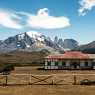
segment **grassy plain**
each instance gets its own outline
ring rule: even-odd
[[[33,86],[27,85],[29,86],[12,86],[4,87],[0,87],[0,95],[94,95],[95,93],[95,86],[87,86],[73,85],[75,86],[71,85],[58,85],[60,86],[56,85],[58,86],[54,85],[31,85]]]
[[[0,86],[0,95],[94,95],[95,93],[95,85],[85,86],[87,85],[73,85],[69,84],[71,85],[21,85],[5,86]],[[11,73],[14,74],[22,74],[27,73],[25,74],[29,73],[28,74],[32,73],[30,74],[43,75],[55,74],[57,75],[62,74],[60,75],[64,74],[62,75],[67,74],[84,74],[84,79],[85,77],[86,79],[85,74],[94,74],[95,72],[95,71],[72,71],[74,70],[70,71],[63,70],[55,71],[57,70],[53,71],[47,71],[37,70],[38,67],[32,66],[34,67],[17,67],[14,69],[16,70]],[[93,76],[93,79],[95,79],[95,76]]]

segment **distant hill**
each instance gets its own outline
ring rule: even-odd
[[[75,50],[81,51],[87,53],[91,53],[95,54],[95,41],[91,42],[91,43],[79,46],[76,48],[72,50]]]
[[[67,50],[71,50],[77,47],[78,47],[78,42],[76,40],[72,39],[64,39],[64,40],[60,38],[58,39],[57,35],[54,40],[54,44],[55,43],[61,47],[62,47],[64,51]]]
[[[13,64],[18,66],[22,65],[20,66],[25,65],[31,65],[35,64],[35,65],[39,64],[43,64],[44,63],[44,59],[50,52],[46,50],[43,50],[39,52],[30,52],[16,51],[4,54],[0,54],[0,64]]]
[[[77,47],[78,47],[78,42],[76,40],[72,39],[65,39],[63,43],[65,43],[63,45],[64,49],[73,49]]]

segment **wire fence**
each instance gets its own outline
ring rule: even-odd
[[[58,74],[44,75],[40,75],[26,74],[14,74],[4,75],[0,74],[0,84],[1,86],[16,85],[78,85],[82,83],[80,82],[86,82],[93,81],[93,85],[95,81],[95,74]]]

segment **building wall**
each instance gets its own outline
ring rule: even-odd
[[[51,60],[46,60],[45,63],[45,69],[91,69],[93,64],[93,60],[53,60],[49,61]],[[95,66],[93,66],[93,69],[95,69]],[[74,64],[72,63],[75,62]],[[64,63],[64,64],[63,65],[63,63]]]

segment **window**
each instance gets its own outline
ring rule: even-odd
[[[92,62],[93,66],[95,66],[95,62]]]
[[[62,61],[59,61],[58,64],[58,66],[62,66]]]
[[[85,62],[85,66],[88,66],[88,62]]]
[[[48,66],[52,65],[51,64],[50,60],[49,62],[48,60]]]
[[[55,66],[58,66],[58,62],[55,62]]]
[[[64,62],[62,62],[62,66],[65,66],[67,64]]]
[[[53,60],[51,63],[52,66],[55,66],[55,62]]]

